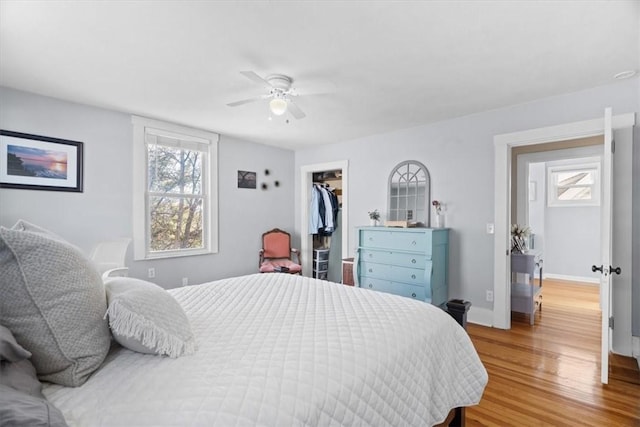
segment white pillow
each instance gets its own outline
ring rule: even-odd
[[[115,340],[123,346],[137,352],[152,354],[165,355],[174,358],[195,353],[197,346],[186,315],[177,301],[164,289],[152,283],[129,277],[114,277],[106,280],[105,285],[108,305],[107,314],[111,331]]]

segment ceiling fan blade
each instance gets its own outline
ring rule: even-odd
[[[262,100],[268,97],[267,95],[263,95],[259,96],[234,102],[226,104],[228,105],[226,106],[233,107],[245,104]]]
[[[291,113],[296,119],[301,119],[307,116],[306,115],[296,104],[295,104],[291,101],[289,99],[288,105],[288,109]]]
[[[255,72],[251,71],[241,71],[240,73],[246,77],[254,82],[264,86],[267,87],[273,87],[269,82],[258,75]]]

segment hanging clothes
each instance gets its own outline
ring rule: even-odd
[[[333,191],[329,191],[328,187],[318,184],[313,184],[311,197],[309,221],[309,233],[324,236],[330,236],[337,227],[337,221],[339,206],[337,197]]]
[[[309,211],[310,212],[309,219],[309,225],[308,229],[310,234],[317,234],[319,229],[323,228],[320,213],[320,209],[319,205],[321,196],[318,190],[314,184],[312,187],[310,208]]]

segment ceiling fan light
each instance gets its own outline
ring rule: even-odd
[[[275,98],[270,101],[269,106],[272,113],[279,116],[284,114],[286,112],[287,108],[287,103],[284,99],[280,98]]]

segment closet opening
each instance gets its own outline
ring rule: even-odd
[[[342,281],[342,259],[348,251],[348,237],[349,233],[347,209],[348,161],[340,161],[329,163],[301,166],[301,250],[303,269],[303,275],[339,283]]]
[[[315,172],[312,175],[311,204],[309,211],[309,232],[312,236],[312,253],[304,255],[312,257],[312,277],[335,282],[341,282],[341,268],[342,250],[341,246],[342,236],[341,214],[342,204],[342,169]]]

